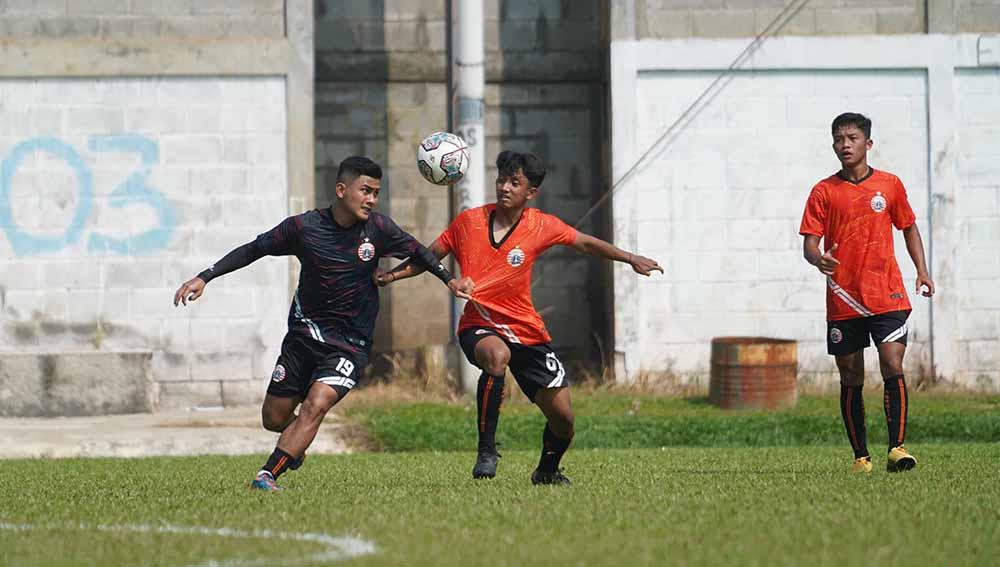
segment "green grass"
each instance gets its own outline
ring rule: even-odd
[[[245,485],[261,458],[243,457],[5,461],[0,480],[0,565],[97,566],[144,565],[289,565],[323,549],[318,543],[284,541],[280,538],[237,538],[214,535],[120,532],[112,527],[135,525],[226,528],[246,531],[263,528],[292,533],[354,534],[375,543],[378,552],[350,561],[350,565],[851,565],[993,565],[1000,551],[1000,483],[996,483],[1000,444],[912,443],[918,469],[894,476],[884,472],[882,457],[870,478],[847,475],[849,455],[842,442],[834,446],[740,448],[595,449],[570,451],[564,464],[575,485],[557,488],[531,486],[527,479],[536,459],[535,451],[505,451],[497,480],[473,481],[469,474],[474,455],[469,452],[414,452],[311,457],[305,467],[280,479],[288,490],[279,494],[251,493]]]
[[[837,397],[803,397],[794,409],[772,412],[722,410],[711,405],[703,398],[674,398],[586,392],[573,392],[577,433],[574,448],[651,448],[685,446],[715,447],[829,445],[847,443]],[[470,450],[475,447],[476,409],[471,402],[464,405],[438,403],[351,406],[346,412],[348,418],[361,424],[379,449],[386,451],[437,451]],[[1000,440],[1000,396],[933,396],[912,392],[906,439],[918,443],[961,442],[991,442]],[[536,407],[525,404],[507,404],[502,413],[497,438],[505,449],[534,449],[539,443],[544,421]],[[866,391],[866,421],[871,451],[886,445],[886,429],[880,390]]]

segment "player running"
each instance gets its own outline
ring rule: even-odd
[[[630,264],[635,272],[648,277],[653,271],[663,271],[656,261],[624,251],[604,241],[579,232],[556,217],[526,206],[536,196],[546,173],[543,162],[533,154],[504,151],[497,156],[496,203],[462,212],[429,248],[439,259],[454,253],[463,276],[472,280],[475,290],[459,322],[458,336],[461,347],[469,361],[482,370],[477,389],[478,428],[479,432],[478,456],[472,472],[474,478],[493,478],[496,474],[498,456],[495,439],[505,376],[508,366],[525,395],[536,404],[548,419],[543,433],[541,458],[531,477],[533,484],[570,484],[558,467],[574,436],[574,418],[564,367],[549,344],[551,339],[531,300],[531,274],[534,260],[552,245],[565,245],[585,253]],[[421,273],[424,267],[407,262],[378,278],[383,285]]]
[[[895,175],[871,168],[867,162],[867,152],[872,148],[871,121],[860,114],[846,113],[836,117],[832,124],[833,148],[842,165],[839,172],[821,181],[813,188],[807,201],[800,229],[804,237],[804,258],[827,278],[828,353],[834,355],[841,379],[841,413],[856,458],[851,471],[869,473],[873,468],[867,448],[863,398],[864,370],[863,350],[870,345],[869,335],[876,345],[884,387],[884,407],[888,430],[887,470],[892,472],[909,470],[916,466],[916,459],[903,447],[909,403],[903,368],[903,360],[908,336],[907,321],[911,307],[894,252],[892,227],[902,230],[908,252],[917,270],[915,292],[931,298],[935,289],[926,265],[921,237],[902,182]],[[822,238],[825,252],[818,248]]]
[[[390,219],[373,211],[378,202],[382,173],[380,166],[366,157],[349,157],[340,164],[336,185],[337,202],[329,208],[312,210],[286,219],[276,227],[232,251],[175,291],[174,306],[199,299],[209,281],[244,267],[264,256],[295,255],[301,263],[301,273],[288,318],[288,329],[261,409],[264,428],[281,433],[273,452],[250,486],[267,491],[281,490],[275,481],[285,470],[298,469],[327,412],[356,385],[368,360],[375,321],[379,306],[378,291],[373,279],[379,257],[410,258],[447,284],[456,296],[467,298],[472,284],[456,280],[434,255]],[[298,416],[293,412],[301,401]]]

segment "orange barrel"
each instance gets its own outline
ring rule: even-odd
[[[797,400],[796,378],[797,370],[797,343],[793,340],[753,337],[721,337],[712,339],[709,402],[725,409],[774,409],[794,406]]]

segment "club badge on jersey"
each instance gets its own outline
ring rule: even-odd
[[[507,254],[507,261],[510,265],[514,267],[518,267],[524,263],[525,259],[525,255],[524,251],[519,248],[515,247]]]
[[[362,261],[367,262],[372,260],[375,256],[375,246],[371,243],[367,237],[363,241],[359,246],[357,252],[358,256]]]
[[[882,196],[881,192],[877,192],[875,196],[872,199],[870,203],[872,210],[878,213],[885,211],[887,204],[886,199]]]

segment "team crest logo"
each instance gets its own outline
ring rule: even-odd
[[[514,267],[518,267],[524,263],[525,259],[525,255],[524,251],[519,248],[515,247],[508,253],[506,259],[509,264]]]
[[[839,344],[843,339],[843,335],[840,329],[836,328],[832,328],[830,332],[830,336],[831,342],[835,344]]]
[[[286,371],[282,364],[277,364],[272,374],[271,379],[274,382],[279,383],[283,381],[286,376]]]
[[[368,238],[365,238],[364,242],[360,245],[357,252],[358,256],[362,261],[367,262],[372,260],[375,256],[375,246],[370,242]]]
[[[882,196],[881,192],[877,192],[875,196],[871,199],[870,205],[873,211],[879,213],[883,212],[886,208],[887,204],[886,199]]]

